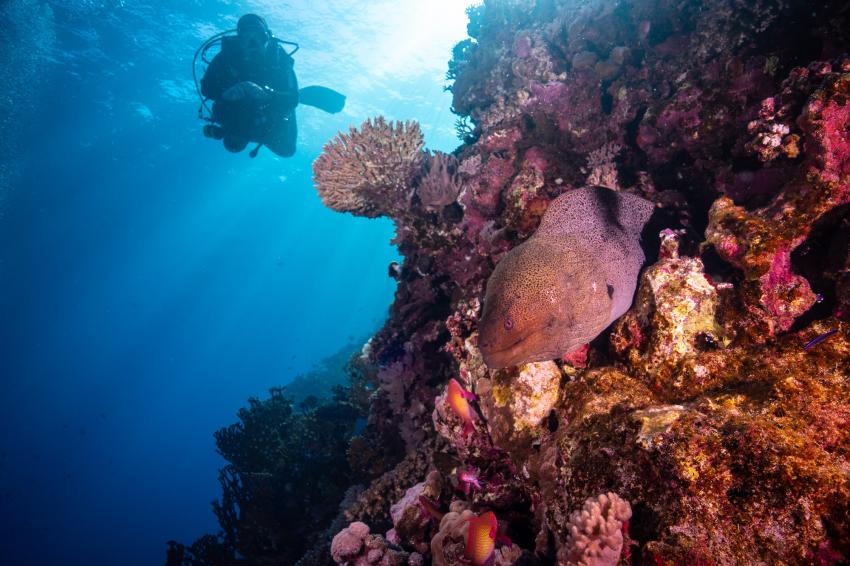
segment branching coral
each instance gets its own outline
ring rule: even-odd
[[[317,190],[325,205],[335,210],[368,217],[387,216],[399,216],[407,210],[411,194],[411,183],[422,167],[424,140],[418,122],[386,122],[382,116],[364,121],[359,130],[352,127],[348,134],[341,133],[324,147],[324,151],[313,164],[314,178]]]
[[[313,545],[327,549],[322,532],[339,512],[339,505],[349,487],[360,478],[346,463],[345,450],[354,433],[357,420],[365,415],[346,399],[348,388],[338,386],[333,398],[295,406],[284,388],[272,388],[267,399],[250,398],[247,407],[238,410],[238,422],[215,432],[217,450],[228,463],[218,474],[223,496],[212,505],[222,531],[220,536],[201,539],[188,548],[175,544],[173,554],[182,556],[182,564],[196,566],[218,566],[222,564],[235,564],[219,557],[239,555],[257,563],[266,561],[293,564]],[[341,378],[332,379],[328,361],[317,368],[316,381],[339,382]],[[337,373],[343,374],[342,368],[338,366]],[[335,358],[340,366],[343,360]]]
[[[587,167],[589,171],[586,184],[603,186],[614,189],[619,189],[617,173],[617,168],[615,160],[618,154],[622,149],[622,145],[615,143],[608,143],[589,153],[587,159]]]
[[[418,451],[407,455],[391,469],[372,481],[368,488],[358,495],[357,499],[343,511],[348,521],[365,520],[376,521],[383,520],[389,527],[392,523],[390,513],[391,506],[402,498],[408,488],[428,473],[428,469],[433,458],[433,447],[427,446]]]

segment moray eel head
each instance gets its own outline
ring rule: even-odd
[[[611,291],[602,277],[596,256],[571,237],[556,241],[532,238],[510,251],[497,265],[487,284],[484,306],[479,328],[479,347],[487,366],[494,369],[530,362],[554,359],[589,341],[607,326],[611,309]]]

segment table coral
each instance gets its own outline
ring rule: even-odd
[[[359,130],[352,127],[348,134],[340,134],[325,146],[323,152],[313,165],[316,188],[325,205],[335,210],[368,217],[397,215],[406,211],[412,194],[411,183],[421,169],[424,157],[423,149],[424,141],[419,125],[415,122],[387,122],[382,116],[372,120],[365,120]]]

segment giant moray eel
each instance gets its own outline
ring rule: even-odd
[[[652,214],[654,204],[637,196],[594,186],[570,191],[552,201],[535,233],[527,240],[514,248],[499,261],[487,283],[483,312],[479,326],[479,346],[487,366],[494,369],[535,361],[551,360],[565,355],[591,340],[630,308],[636,288],[638,275],[645,258],[640,242],[640,233]]]

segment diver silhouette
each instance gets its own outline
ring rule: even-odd
[[[249,154],[255,157],[260,147],[265,146],[279,156],[290,157],[296,152],[297,126],[295,110],[299,103],[314,106],[331,113],[342,111],[346,97],[326,87],[312,86],[299,90],[292,55],[299,49],[297,44],[274,37],[264,19],[256,14],[245,14],[238,21],[235,35],[230,35],[234,30],[217,34],[208,40],[197,50],[193,64],[193,74],[199,56],[209,65],[197,88],[202,103],[199,116],[209,122],[202,131],[206,137],[222,141],[227,151],[242,152],[251,141],[258,144]],[[210,48],[220,43],[220,51],[210,62],[205,56]],[[284,49],[284,45],[295,46],[291,52]],[[206,105],[209,100],[214,101],[211,109]],[[205,109],[210,116],[204,116]]]

